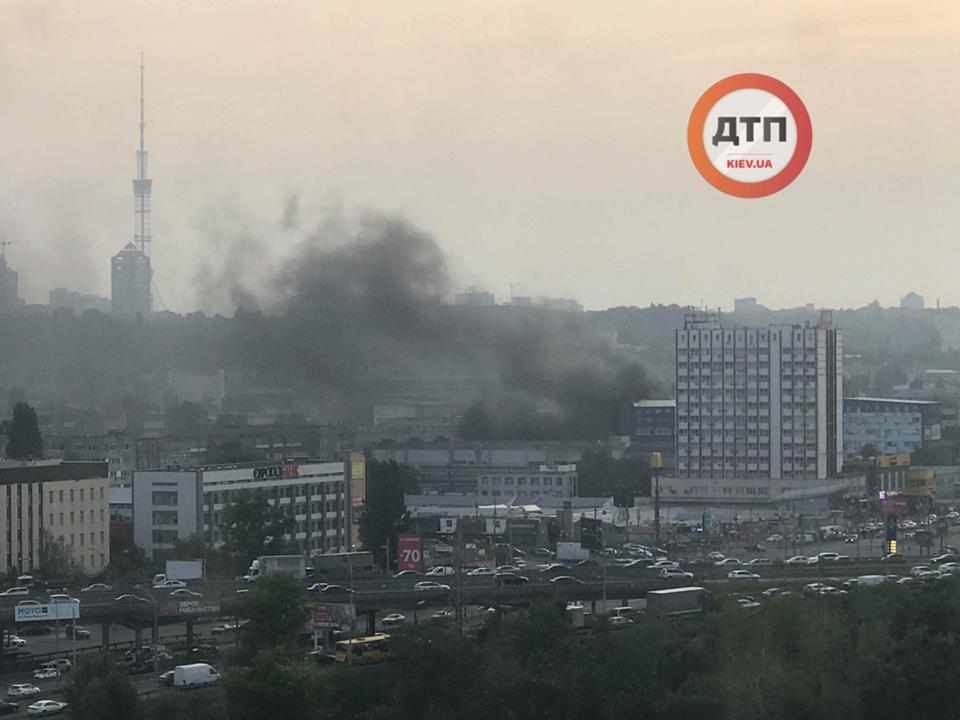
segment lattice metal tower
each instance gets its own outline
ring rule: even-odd
[[[143,53],[141,53],[140,78],[140,121],[139,126],[140,138],[139,149],[137,153],[137,178],[133,180],[135,207],[134,245],[144,254],[148,254],[148,249],[151,238],[151,230],[150,223],[152,180],[147,177],[148,167],[148,154],[145,147],[144,90],[144,74]]]

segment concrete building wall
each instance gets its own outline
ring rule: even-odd
[[[43,483],[44,502],[43,511],[44,527],[53,539],[62,541],[82,570],[89,573],[96,573],[105,569],[110,563],[110,541],[109,478],[90,478],[78,480],[63,480]]]

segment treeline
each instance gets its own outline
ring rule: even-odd
[[[458,637],[455,626],[428,621],[393,632],[394,662],[362,667],[319,667],[309,662],[296,636],[308,614],[298,583],[280,575],[249,593],[249,623],[241,637],[241,646],[228,660],[223,687],[210,692],[170,693],[143,701],[131,701],[125,682],[101,662],[98,672],[78,673],[69,693],[77,719],[122,717],[111,713],[113,697],[127,718],[229,720],[450,720],[514,720],[622,720],[628,718],[747,720],[880,720],[952,717],[960,697],[960,589],[953,580],[918,589],[892,585],[819,599],[781,598],[751,610],[737,609],[730,598],[710,600],[716,607],[701,617],[678,620],[644,620],[621,630],[599,621],[586,631],[571,632],[562,600],[490,617],[471,637]],[[96,692],[99,704],[89,702],[88,692]]]

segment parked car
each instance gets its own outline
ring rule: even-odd
[[[17,712],[19,708],[18,703],[6,701],[0,701],[0,715],[4,715],[13,714]]]
[[[728,573],[728,579],[733,580],[761,580],[760,575],[746,570],[741,569],[739,570],[734,570]]]
[[[750,598],[745,597],[737,599],[736,603],[739,608],[744,609],[752,609],[761,607],[761,604]]]
[[[80,590],[80,592],[90,592],[111,591],[112,587],[108,584],[97,582],[99,583],[94,583]]]
[[[905,557],[901,554],[897,552],[885,555],[881,558],[883,562],[890,563],[902,564],[906,562]]]
[[[53,700],[40,700],[27,707],[27,714],[31,716],[35,716],[57,714],[62,712],[67,707],[67,703]]]
[[[403,624],[406,620],[406,616],[400,613],[392,613],[383,617],[381,622],[385,626],[391,626]]]
[[[15,697],[22,698],[29,697],[40,694],[41,690],[37,687],[28,683],[21,683],[8,686],[6,693],[7,697]]]
[[[451,589],[449,585],[443,584],[433,581],[422,581],[414,584],[414,589],[420,591],[432,591],[436,592],[443,591],[448,593]]]
[[[634,620],[629,617],[621,615],[614,615],[609,617],[607,623],[613,628],[628,626],[634,624]]]
[[[939,565],[947,563],[955,563],[960,561],[960,555],[952,553],[945,553],[929,559],[932,565]]]
[[[909,574],[914,577],[918,577],[922,574],[932,571],[930,567],[926,565],[919,565],[911,568]]]

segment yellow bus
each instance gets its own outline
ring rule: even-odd
[[[383,633],[373,635],[338,641],[335,645],[334,654],[337,662],[348,664],[366,664],[386,661],[390,657],[389,644],[390,635]]]

